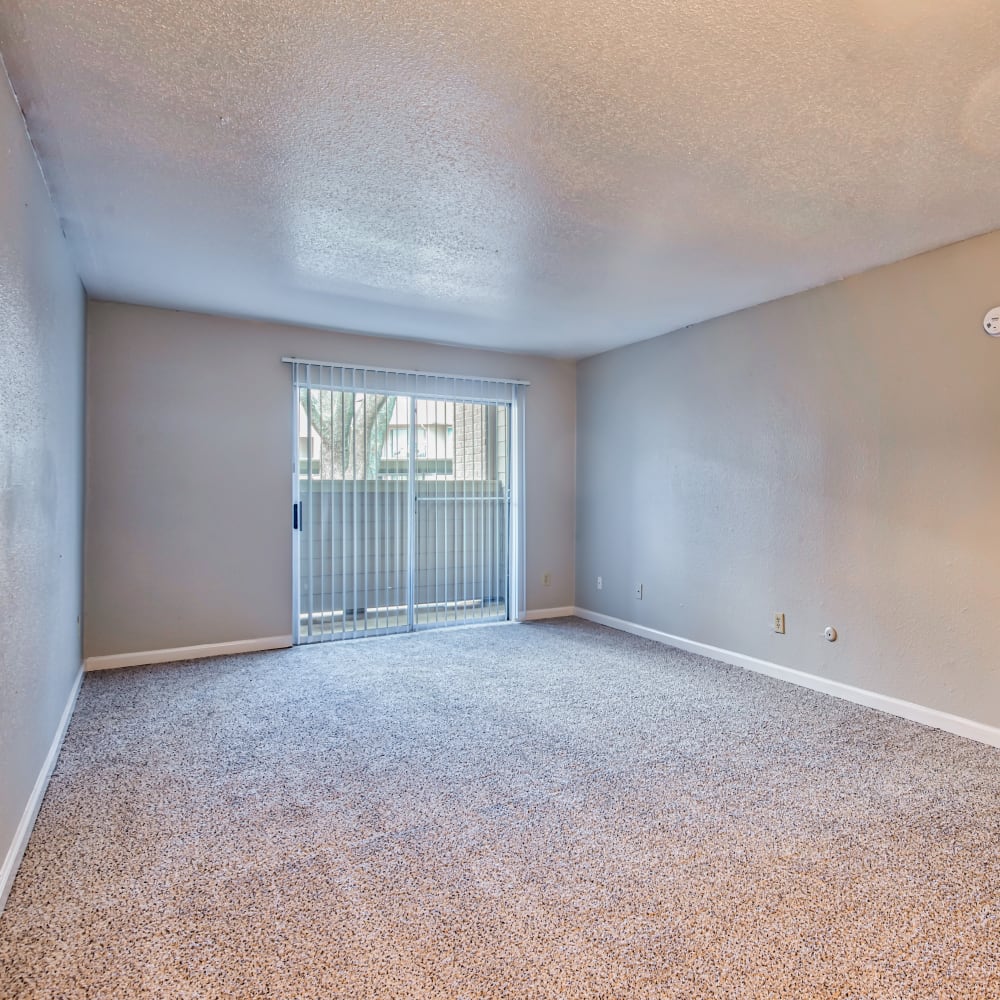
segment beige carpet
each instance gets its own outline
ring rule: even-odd
[[[402,636],[89,676],[0,929],[0,997],[100,997],[471,998],[511,997],[1000,998],[1000,753],[986,747],[603,628],[569,620]]]

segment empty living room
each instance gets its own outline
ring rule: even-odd
[[[1000,996],[1000,68],[1000,6],[993,0],[678,0],[404,4],[367,0],[3,0],[0,4],[0,1000],[251,998],[378,1000],[997,1000]]]

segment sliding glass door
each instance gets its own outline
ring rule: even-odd
[[[294,396],[295,466],[293,477],[293,548],[296,642],[305,643],[449,625],[502,620],[511,617],[512,541],[517,533],[512,513],[513,402],[473,398],[484,391],[479,380],[437,379],[412,373],[386,373],[297,362]],[[409,394],[385,391],[401,383],[415,390]]]
[[[388,457],[390,423],[402,415],[407,422],[412,401],[405,397],[311,387],[297,389],[298,501],[293,517],[295,529],[298,642],[404,630],[409,627],[409,511],[412,495],[407,462]]]
[[[414,401],[417,456],[414,465],[413,493],[415,506],[414,602],[417,626],[503,619],[507,617],[509,493],[509,405],[420,399]]]

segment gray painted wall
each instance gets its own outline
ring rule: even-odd
[[[85,654],[102,656],[283,635],[291,631],[290,455],[292,446],[290,373],[281,356],[531,380],[527,398],[527,533],[529,610],[573,604],[575,416],[575,365],[570,362],[353,335],[94,301],[88,317],[88,441]],[[541,586],[544,572],[552,572],[551,586]]]
[[[1000,300],[1000,234],[989,235],[816,290],[586,360],[578,368],[577,606],[990,724],[1000,726],[1000,341],[984,334],[981,317]],[[787,613],[787,635],[772,634],[772,613]],[[827,623],[840,630],[840,641],[829,645],[821,636]],[[642,602],[632,596],[637,581],[646,587]]]
[[[83,446],[84,297],[3,67],[0,63],[0,541],[0,864],[4,860],[51,745],[80,667]]]

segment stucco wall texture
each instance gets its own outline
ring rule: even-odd
[[[15,98],[0,63],[0,401],[0,865],[8,854],[18,825],[46,757],[81,665],[80,633],[82,562],[84,319],[84,293],[72,265]]]
[[[1000,340],[984,335],[982,316],[1000,300],[1000,234],[991,234],[813,291],[583,361],[578,370],[577,606],[994,726],[1000,725],[1000,637]],[[787,615],[787,635],[772,632],[773,613]],[[838,642],[823,640],[827,624],[839,629]],[[645,587],[641,602],[632,595],[638,581]]]

